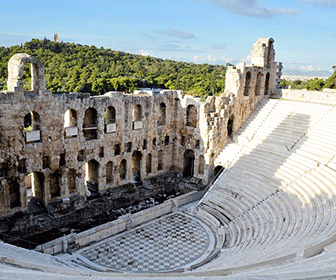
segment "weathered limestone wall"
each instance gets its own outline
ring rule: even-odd
[[[205,102],[177,91],[166,90],[144,94],[125,94],[118,92],[111,92],[101,96],[91,97],[87,94],[53,94],[45,89],[44,69],[40,62],[25,54],[17,54],[9,61],[9,74],[8,87],[10,91],[0,93],[0,216],[5,216],[20,210],[27,211],[29,199],[38,198],[46,205],[60,200],[69,201],[69,197],[79,196],[84,200],[89,199],[96,193],[111,192],[125,185],[173,171],[181,172],[185,177],[193,176],[207,182],[212,178],[214,160],[231,137],[236,132],[263,97],[275,92],[276,82],[279,72],[279,66],[274,61],[273,39],[259,39],[253,47],[252,60],[256,65],[241,64],[234,67],[229,67],[226,77],[226,90],[222,97],[208,97]],[[33,80],[32,91],[23,92],[21,70],[26,63],[31,63]]]

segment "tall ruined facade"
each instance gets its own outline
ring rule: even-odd
[[[153,92],[141,94],[125,94],[118,92],[111,92],[101,96],[91,97],[87,94],[52,94],[46,87],[43,65],[36,59],[26,54],[16,54],[9,61],[8,91],[0,93],[0,217],[27,210],[30,202],[34,197],[46,205],[56,201],[66,204],[72,196],[82,197],[83,202],[97,194],[108,191],[112,194],[114,189],[131,183],[137,186],[137,182],[173,171],[178,172],[185,177],[194,177],[202,179],[205,184],[212,179],[215,159],[230,138],[264,97],[269,95],[275,90],[278,77],[281,73],[281,66],[274,62],[275,54],[273,46],[273,39],[260,39],[253,45],[251,65],[241,64],[229,68],[226,75],[226,90],[221,97],[208,97],[205,102],[177,91],[163,90],[157,93]],[[32,86],[30,91],[23,91],[23,68],[27,62],[31,65]]]

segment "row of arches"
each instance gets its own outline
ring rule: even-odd
[[[41,123],[39,113],[32,111],[24,116],[24,128],[26,135],[26,141],[31,142],[40,141],[41,137],[39,132]],[[89,140],[92,139],[97,139],[98,135],[97,133],[98,127],[98,114],[96,109],[92,107],[85,110],[83,122],[83,132],[85,139]],[[64,120],[65,138],[71,138],[76,137],[78,134],[77,112],[73,109],[68,109],[64,115]],[[114,106],[110,106],[106,108],[103,116],[104,120],[104,129],[105,133],[109,133],[116,132],[116,110]],[[166,106],[163,102],[159,104],[158,113],[157,126],[162,126],[166,124]],[[134,107],[133,114],[133,122],[141,122],[143,117],[142,107],[139,103]],[[142,125],[139,126],[142,128]]]
[[[264,76],[262,72],[258,72],[254,89],[255,95],[258,96],[262,94],[262,89],[264,89],[263,95],[268,95],[269,91],[270,73],[268,72],[264,81],[264,86],[263,84],[263,80]],[[252,75],[250,71],[248,71],[246,72],[245,81],[244,92],[244,96],[249,96],[252,91],[251,83],[252,77]]]

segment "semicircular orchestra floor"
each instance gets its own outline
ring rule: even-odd
[[[106,268],[113,271],[140,273],[172,271],[181,268],[187,269],[192,265],[200,262],[210,255],[215,246],[215,236],[207,225],[198,219],[183,213],[177,212],[152,221],[146,224],[118,235],[111,237],[82,249],[76,252],[93,264]]]

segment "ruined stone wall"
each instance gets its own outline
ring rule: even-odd
[[[138,94],[125,94],[118,92],[111,92],[101,96],[91,97],[87,94],[53,94],[45,89],[44,70],[42,65],[35,59],[25,54],[16,54],[9,62],[8,92],[0,92],[0,216],[5,216],[19,210],[27,210],[29,201],[33,198],[40,199],[45,205],[57,200],[67,201],[69,196],[77,196],[88,199],[96,193],[111,192],[115,188],[172,171],[180,172],[186,177],[192,176],[207,182],[212,178],[215,158],[230,139],[230,135],[236,132],[264,96],[268,95],[275,90],[278,67],[274,60],[273,39],[260,39],[253,47],[252,58],[259,64],[248,66],[244,64],[229,68],[226,77],[226,90],[222,97],[208,97],[205,102],[177,91],[162,90],[158,93]],[[31,63],[34,80],[31,91],[23,92],[21,70],[26,63]]]

